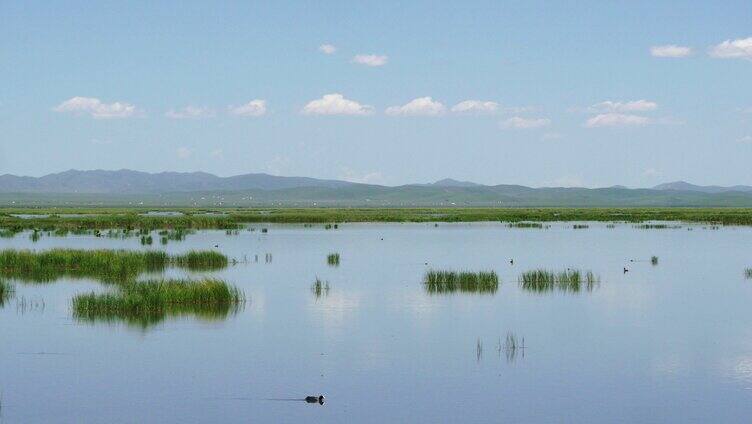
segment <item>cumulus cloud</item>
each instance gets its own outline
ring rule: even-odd
[[[495,113],[499,108],[499,104],[495,102],[491,101],[471,100],[466,100],[454,105],[451,109],[451,111],[456,113],[473,114],[488,114]]]
[[[303,108],[302,113],[308,115],[368,115],[373,112],[373,108],[367,105],[363,105],[355,101],[344,98],[343,94],[335,93],[325,95],[320,99],[311,101]]]
[[[257,117],[262,116],[266,113],[267,109],[265,100],[258,99],[254,99],[247,103],[239,106],[228,106],[229,113],[236,116],[249,117]]]
[[[179,147],[176,151],[178,158],[182,159],[186,159],[192,156],[193,152],[193,150],[189,148],[185,147]]]
[[[335,46],[331,44],[323,44],[319,46],[318,50],[323,53],[329,55],[334,54],[337,50],[336,46]]]
[[[588,128],[607,127],[630,126],[642,126],[647,124],[651,121],[648,118],[638,115],[618,113],[602,113],[604,114],[599,114],[590,118],[585,122],[584,126]]]
[[[728,58],[740,58],[752,60],[752,37],[749,38],[732,40],[727,40],[711,48],[709,52],[710,56],[717,58],[727,59]]]
[[[517,116],[505,120],[502,124],[502,128],[521,129],[530,129],[546,127],[551,123],[550,119],[544,118],[525,118]]]
[[[655,57],[672,58],[681,58],[689,56],[692,54],[692,48],[688,47],[670,44],[670,45],[651,46],[650,51],[651,55]]]
[[[166,112],[165,116],[169,118],[176,119],[197,119],[210,117],[214,116],[214,111],[208,108],[191,106],[187,106],[183,108],[176,110],[172,109]]]
[[[746,135],[748,136],[744,136],[738,139],[738,142],[743,143],[752,144],[752,135]]]
[[[652,111],[658,108],[657,103],[643,99],[643,100],[628,101],[624,102],[605,101],[591,106],[590,109],[591,112],[618,112],[622,113],[627,112],[643,112]]]
[[[376,171],[372,172],[360,173],[355,171],[350,168],[346,167],[342,167],[340,172],[339,179],[351,182],[366,184],[384,184],[384,178],[381,173]]]
[[[435,116],[443,114],[445,111],[445,106],[441,103],[428,96],[414,99],[405,105],[388,107],[385,112],[387,115],[394,116]]]
[[[385,65],[389,59],[386,55],[364,54],[359,54],[354,56],[352,60],[355,63],[364,65],[372,67],[377,67]]]
[[[82,97],[77,96],[63,102],[59,105],[53,108],[54,111],[64,113],[87,114],[96,119],[126,118],[134,115],[137,111],[136,107],[131,104],[123,102],[105,103],[96,98]]]

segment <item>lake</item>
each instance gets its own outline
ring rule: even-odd
[[[501,223],[432,224],[340,224],[338,229],[297,225],[255,225],[232,236],[222,231],[200,231],[165,245],[142,246],[138,237],[115,239],[90,236],[42,237],[34,243],[27,232],[0,239],[0,248],[48,249],[52,247],[150,249],[179,253],[194,249],[217,250],[239,262],[219,271],[198,273],[169,269],[168,276],[217,276],[242,289],[247,301],[237,312],[212,319],[186,315],[143,326],[122,322],[81,322],[73,318],[70,299],[77,294],[111,289],[99,281],[64,278],[52,283],[14,282],[16,293],[0,310],[0,423],[269,422],[709,422],[746,422],[752,414],[752,284],[744,269],[752,266],[752,227],[713,228],[694,224],[665,229],[639,229],[629,224],[587,223],[590,228],[572,229],[572,223],[551,223],[550,229],[510,228]],[[488,293],[428,293],[422,282],[428,269],[495,271],[500,279],[497,291]],[[599,275],[600,283],[589,290],[534,292],[520,288],[521,273],[541,268],[559,272],[571,268]],[[309,404],[298,399],[323,393],[325,405]],[[327,264],[329,253],[340,253],[339,266]],[[317,278],[323,283],[319,290],[311,288]]]

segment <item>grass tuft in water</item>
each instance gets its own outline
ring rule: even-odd
[[[513,222],[506,225],[509,228],[536,229],[543,229],[544,227],[545,226],[541,223],[537,222]]]
[[[127,283],[119,286],[115,292],[107,293],[89,293],[75,296],[72,302],[73,316],[80,321],[93,322],[103,321],[107,322],[122,321],[138,325],[144,328],[162,321],[167,317],[190,315],[209,320],[223,319],[235,312],[244,301],[244,296],[241,291],[221,280],[210,278],[197,280],[152,280]]]
[[[424,276],[424,284],[426,291],[430,294],[437,294],[461,292],[468,293],[486,293],[493,294],[498,290],[499,280],[497,274],[493,271],[485,271],[475,272],[461,271],[461,272],[442,270],[428,270]]]
[[[321,298],[323,296],[327,296],[329,292],[330,288],[328,281],[324,282],[317,277],[311,287],[311,291],[317,299]]]
[[[340,257],[339,253],[332,253],[327,256],[327,264],[330,266],[339,266],[340,262]]]
[[[745,271],[745,277],[748,279],[752,279],[752,268],[746,268]]]
[[[571,227],[574,229],[585,229],[589,228],[589,225],[585,224],[575,224]]]
[[[56,249],[40,251],[6,249],[0,251],[0,275],[25,281],[42,282],[53,281],[62,277],[85,278],[96,278],[105,282],[120,283],[131,281],[144,272],[160,272],[170,265],[195,271],[220,269],[226,267],[228,263],[227,257],[218,252],[208,251],[191,251],[182,255],[171,256],[161,251],[96,250]]]
[[[659,261],[659,258],[656,256],[651,256],[651,260],[650,261],[653,266],[654,266],[658,265]]]
[[[568,270],[561,272],[556,272],[540,269],[524,272],[521,277],[519,284],[523,290],[540,293],[550,292],[556,290],[575,293],[580,291],[583,287],[588,291],[592,291],[600,282],[600,278],[595,275],[590,271],[584,273],[579,270]]]

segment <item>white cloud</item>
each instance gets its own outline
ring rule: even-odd
[[[683,46],[673,45],[662,45],[658,46],[651,46],[650,51],[651,55],[655,57],[672,58],[681,58],[689,56],[692,54],[692,48]]]
[[[655,177],[662,177],[663,173],[660,171],[654,168],[649,168],[644,170],[643,175],[646,177],[654,178]]]
[[[74,97],[63,102],[59,105],[53,108],[54,111],[64,113],[87,114],[96,119],[126,118],[134,115],[137,111],[135,106],[131,104],[122,102],[106,103],[102,103],[98,98],[82,97]]]
[[[643,99],[641,100],[629,101],[623,102],[605,101],[591,106],[590,111],[595,113],[606,112],[643,112],[652,111],[658,108],[657,103]]]
[[[169,118],[176,119],[195,119],[206,118],[214,116],[214,111],[209,108],[191,106],[187,106],[183,108],[178,110],[172,109],[166,112],[165,116]]]
[[[384,184],[384,176],[379,172],[359,173],[347,167],[342,167],[340,175],[338,178],[346,181],[365,184]]]
[[[218,159],[224,159],[224,153],[222,149],[215,149],[210,152],[210,156],[213,158]]]
[[[605,113],[603,114],[599,114],[590,118],[586,121],[584,126],[588,128],[623,126],[642,126],[647,124],[651,121],[647,118],[642,116],[618,113]]]
[[[377,67],[385,65],[389,59],[386,55],[364,54],[358,54],[351,60],[355,63],[364,65],[372,67]]]
[[[257,117],[262,116],[267,113],[266,101],[259,99],[254,99],[247,103],[239,106],[229,106],[228,111],[233,115],[247,117]]]
[[[752,135],[746,135],[748,136],[744,136],[738,139],[738,142],[752,144]]]
[[[443,114],[445,112],[445,108],[443,104],[432,99],[432,97],[420,97],[422,98],[417,98],[402,106],[392,106],[387,108],[385,112],[388,115],[393,116],[397,116],[401,115],[406,116],[435,116]]]
[[[542,187],[586,187],[581,177],[572,175],[565,175],[550,181],[547,181],[542,184]]]
[[[466,100],[454,105],[451,109],[451,111],[456,113],[475,114],[488,114],[495,113],[499,108],[499,104],[495,102],[491,101],[470,100]]]
[[[373,108],[367,105],[363,105],[355,101],[344,98],[343,94],[335,93],[325,95],[320,99],[311,101],[303,108],[302,113],[308,115],[368,115],[373,112]]]
[[[749,38],[732,40],[727,40],[711,48],[709,52],[710,56],[723,59],[730,58],[740,58],[752,60],[752,37]]]
[[[525,118],[517,116],[505,120],[502,124],[502,128],[523,129],[531,129],[545,127],[551,124],[550,119],[544,118]]]
[[[323,44],[319,46],[318,50],[323,53],[329,55],[334,54],[337,50],[336,46],[335,46],[331,44]]]
[[[176,151],[177,156],[181,159],[186,159],[193,155],[193,150],[189,148],[185,147],[179,147]]]

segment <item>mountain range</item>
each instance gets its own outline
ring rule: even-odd
[[[486,185],[446,178],[432,183],[403,185],[395,187],[302,177],[285,177],[259,173],[222,177],[202,172],[181,173],[177,172],[148,173],[123,169],[114,171],[100,170],[83,171],[73,170],[37,177],[0,175],[0,204],[29,205],[54,204],[139,204],[159,206],[180,206],[191,205],[214,206],[246,206],[264,204],[304,206],[335,205],[408,206],[692,206],[752,206],[752,187],[740,185],[728,187],[695,185],[681,181],[663,184],[650,188],[631,189],[621,186],[602,188],[527,187],[518,185]]]

